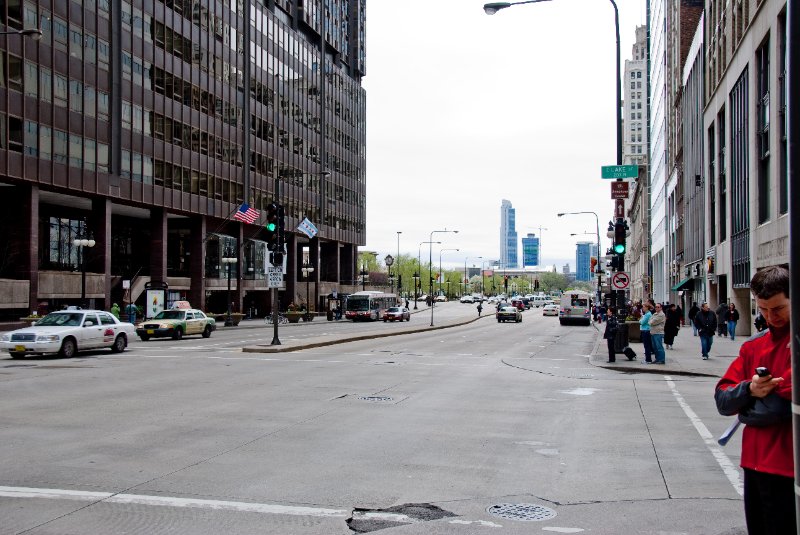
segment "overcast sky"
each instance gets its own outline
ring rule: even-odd
[[[397,231],[401,231],[400,252],[417,256],[420,242],[428,240],[431,230],[458,229],[458,234],[435,234],[434,258],[439,258],[438,248],[460,248],[460,252],[443,252],[443,262],[462,266],[466,256],[499,259],[500,200],[508,199],[516,210],[516,229],[520,237],[542,231],[542,264],[569,264],[574,271],[576,241],[595,241],[594,236],[569,236],[574,232],[595,231],[594,215],[556,216],[561,211],[591,211],[598,212],[603,252],[607,246],[606,226],[613,213],[609,182],[600,178],[600,166],[616,164],[614,99],[615,53],[614,16],[612,4],[603,0],[557,0],[511,7],[489,17],[483,11],[483,0],[371,0],[367,8],[367,75],[364,82],[367,94],[367,230],[365,250],[378,252],[380,258],[397,252]],[[626,59],[630,59],[636,26],[645,24],[645,1],[619,0],[622,71]]]

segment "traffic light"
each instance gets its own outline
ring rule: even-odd
[[[621,218],[617,220],[614,226],[614,243],[613,248],[615,253],[619,255],[624,255],[626,251],[626,240],[628,227],[625,221]]]
[[[274,201],[267,206],[266,213],[266,221],[265,225],[266,235],[266,240],[268,244],[268,249],[271,251],[277,251],[279,247],[278,236],[278,206]]]

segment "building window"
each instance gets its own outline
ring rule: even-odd
[[[97,142],[97,168],[98,172],[109,173],[109,146],[106,144]]]
[[[727,184],[725,155],[726,147],[726,131],[725,108],[723,107],[720,111],[717,118],[717,136],[718,150],[717,165],[718,169],[719,215],[719,243],[723,242],[727,237]]]
[[[787,115],[787,51],[786,47],[787,41],[787,31],[786,16],[785,11],[778,17],[778,33],[779,37],[778,54],[778,82],[779,86],[778,117],[778,134],[779,156],[778,180],[779,214],[788,214],[789,204],[788,171],[787,165],[788,157],[787,134],[788,130]]]
[[[769,177],[770,143],[769,139],[770,121],[769,61],[769,40],[768,36],[756,52],[757,82],[757,98],[756,102],[757,112],[757,141],[759,161],[758,166],[757,194],[758,202],[758,223],[764,223],[770,218],[770,198]]]
[[[107,121],[109,118],[109,109],[110,105],[109,100],[109,94],[98,90],[97,95],[97,108],[98,118]]]
[[[52,93],[53,89],[52,74],[51,70],[44,67],[39,67],[39,99],[45,102],[52,102]]]
[[[53,162],[66,165],[68,161],[68,137],[67,133],[59,130],[54,130],[53,145]]]
[[[84,89],[83,99],[84,97],[84,111],[86,116],[91,117],[96,117],[96,93],[94,88],[90,86],[86,86]]]
[[[38,156],[38,127],[37,123],[30,121],[25,121],[24,126],[24,154],[35,157]]]
[[[80,168],[83,166],[83,139],[80,135],[74,134],[69,134],[69,164],[71,167]]]
[[[51,160],[52,146],[52,132],[51,128],[43,125],[39,126],[39,158],[47,161]]]
[[[54,88],[54,95],[53,100],[55,105],[66,108],[68,100],[69,83],[66,77],[58,74],[56,74],[54,78],[55,83]]]
[[[83,168],[89,171],[96,171],[96,141],[92,139],[86,138],[84,141],[83,164]]]
[[[6,82],[6,86],[10,89],[22,92],[24,87],[23,80],[23,63],[22,59],[16,56],[9,54],[7,58],[7,64],[6,71],[7,77]]]
[[[69,101],[70,105],[70,110],[80,113],[83,111],[83,101],[84,97],[83,92],[83,85],[80,81],[74,80],[70,80],[69,83],[70,97]]]
[[[25,62],[24,67],[24,84],[25,94],[29,96],[38,97],[38,78],[39,78],[36,64],[29,62]]]
[[[83,60],[83,53],[84,41],[82,32],[80,28],[76,26],[72,26],[70,30],[70,34],[69,55],[79,60]]]
[[[99,38],[97,40],[97,62],[100,69],[109,70],[110,52],[110,48],[109,43]]]
[[[69,30],[66,21],[58,17],[53,17],[53,43],[55,48],[64,52],[69,51],[67,50],[69,39]]]
[[[750,234],[749,217],[749,185],[748,100],[749,96],[748,85],[748,68],[746,67],[734,86],[729,96],[731,126],[730,130],[731,140],[730,168],[731,188],[731,228],[733,283],[733,288],[745,288],[749,286],[750,275],[750,262],[749,239]]]

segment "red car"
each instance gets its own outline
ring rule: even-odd
[[[518,310],[523,311],[526,309],[525,304],[522,300],[514,299],[511,302],[511,306],[515,306]]]
[[[391,307],[387,309],[382,318],[384,322],[397,320],[400,321],[407,320],[405,321],[410,321],[410,311],[405,307]]]

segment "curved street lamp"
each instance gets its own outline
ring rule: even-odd
[[[622,165],[622,104],[621,85],[620,44],[619,15],[617,6],[615,0],[609,0],[614,8],[616,36],[616,100],[615,104],[616,132],[617,143],[616,152],[617,165]],[[526,0],[528,1],[508,2],[495,2],[484,4],[483,9],[487,15],[493,15],[503,9],[516,5],[537,3],[550,0]]]
[[[556,216],[561,217],[565,215],[591,214],[595,216],[596,220],[597,253],[598,263],[597,268],[599,273],[600,244],[599,223],[599,218],[596,212],[590,211],[579,211],[575,212],[571,212],[559,213]],[[600,276],[598,273],[597,290],[597,302],[599,306],[600,300]]]
[[[433,282],[432,273],[432,242],[430,242],[429,247],[429,280],[432,288],[432,280]],[[446,228],[442,230],[437,230],[431,231],[430,236],[431,241],[434,233],[458,233],[458,230],[447,230]],[[431,321],[430,326],[434,326],[433,319],[433,311],[435,307],[431,306]],[[431,305],[433,305],[433,301],[431,301]]]
[[[0,35],[20,35],[24,37],[31,37],[35,41],[40,41],[42,37],[42,31],[38,28],[25,28],[27,29],[4,31],[0,32]]]

